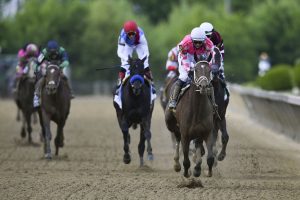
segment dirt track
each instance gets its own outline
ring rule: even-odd
[[[71,113],[65,128],[65,147],[60,151],[60,155],[49,162],[43,159],[42,146],[39,142],[38,132],[39,126],[35,125],[33,136],[36,145],[30,145],[20,139],[20,130],[21,124],[15,121],[16,113],[16,108],[12,100],[0,100],[0,199],[156,199],[227,199],[295,199],[300,200],[300,144],[295,144],[287,139],[259,126],[247,118],[246,112],[242,108],[238,98],[233,96],[227,116],[230,139],[226,158],[213,169],[214,174],[212,178],[205,177],[206,161],[202,164],[204,170],[199,178],[186,179],[180,174],[173,171],[173,151],[170,136],[165,127],[163,113],[158,101],[156,103],[152,124],[152,140],[154,159],[153,163],[146,162],[146,167],[139,168],[139,160],[137,151],[138,131],[131,131],[132,141],[131,145],[132,161],[129,165],[123,164],[122,159],[123,155],[122,136],[118,126],[110,97],[81,97],[72,101]]]

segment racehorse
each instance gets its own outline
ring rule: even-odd
[[[130,56],[128,60],[130,75],[126,78],[125,78],[120,88],[122,107],[121,109],[118,104],[114,101],[114,106],[116,110],[117,117],[120,128],[123,134],[124,145],[123,147],[124,151],[123,162],[128,165],[131,161],[130,150],[129,151],[130,137],[129,129],[131,126],[135,127],[138,123],[140,126],[140,140],[138,145],[138,149],[140,160],[140,166],[144,166],[144,161],[143,157],[145,149],[145,141],[147,141],[148,160],[153,160],[152,148],[151,143],[151,132],[150,130],[152,114],[154,106],[154,102],[151,102],[151,83],[144,78],[144,62],[146,57],[141,60],[139,59],[132,59]]]
[[[214,139],[216,142],[217,138],[219,129],[220,130],[222,134],[221,138],[222,144],[222,149],[218,156],[218,160],[221,161],[225,158],[226,154],[226,150],[227,144],[229,140],[229,137],[226,126],[226,117],[225,117],[228,104],[229,104],[229,94],[227,94],[225,89],[223,79],[222,81],[219,77],[219,72],[220,74],[219,70],[213,77],[212,82],[211,80],[214,90],[215,99],[217,106],[218,104],[218,111],[214,116],[214,129],[213,134],[215,139]]]
[[[32,139],[31,132],[32,134],[31,117],[34,112],[33,103],[33,102],[35,79],[35,74],[34,74],[36,63],[36,58],[30,58],[27,65],[26,64],[27,72],[23,74],[20,78],[19,82],[17,85],[17,92],[15,96],[15,101],[17,105],[18,109],[18,117],[19,115],[19,110],[21,110],[23,116],[22,119],[21,137],[24,138],[26,137],[26,127],[27,125],[28,141],[30,143],[32,143]]]
[[[208,149],[207,162],[209,169],[209,176],[212,176],[212,167],[214,162],[213,149],[214,142],[212,133],[214,125],[213,120],[213,108],[211,96],[212,88],[210,85],[211,71],[208,61],[200,61],[195,66],[192,79],[189,87],[181,96],[176,109],[176,113],[175,113],[168,109],[165,110],[165,120],[168,129],[176,135],[176,145],[174,161],[174,169],[177,173],[181,170],[181,166],[179,162],[179,145],[181,141],[184,158],[183,162],[184,170],[184,176],[188,178],[191,174],[190,170],[189,149],[190,141],[194,140],[196,149],[196,165],[192,174],[196,177],[199,177],[201,172],[201,145],[204,140]]]
[[[50,143],[52,136],[50,126],[50,121],[54,121],[57,125],[57,134],[55,138],[55,144],[56,150],[55,155],[58,155],[59,151],[59,148],[64,146],[64,134],[63,129],[70,111],[71,102],[70,95],[71,95],[70,90],[67,85],[67,79],[62,75],[62,71],[57,64],[50,64],[46,68],[45,82],[42,86],[41,97],[41,104],[39,108],[39,112],[40,122],[44,139],[44,151],[46,160],[52,158]]]

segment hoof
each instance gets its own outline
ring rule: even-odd
[[[51,160],[52,158],[52,157],[51,153],[47,153],[46,152],[45,157],[47,160]]]
[[[148,159],[149,161],[153,161],[154,159],[154,157],[152,153],[149,153],[148,155]]]
[[[212,171],[208,171],[207,177],[212,177]]]
[[[140,167],[143,167],[144,165],[144,160],[142,158],[140,161]]]
[[[25,129],[22,129],[21,133],[21,137],[24,138],[26,137],[26,133]]]
[[[188,171],[183,173],[185,174],[183,174],[185,178],[189,178],[191,175],[191,171],[190,170],[186,170]]]
[[[199,177],[201,174],[201,168],[199,169],[194,169],[193,174],[194,177]]]
[[[226,155],[226,153],[220,153],[218,156],[218,161],[223,161]]]
[[[175,172],[180,172],[181,170],[181,165],[179,164],[174,164],[174,168]]]
[[[131,161],[131,156],[128,154],[124,154],[123,161],[125,164],[129,164]]]

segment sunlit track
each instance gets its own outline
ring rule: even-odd
[[[138,152],[139,130],[131,130],[131,144],[132,162],[128,165],[123,164],[123,142],[122,135],[117,123],[111,97],[78,97],[72,101],[71,110],[65,129],[65,147],[61,149],[59,156],[48,161],[43,158],[43,145],[27,145],[27,140],[22,141],[19,132],[21,124],[15,121],[16,107],[12,100],[0,100],[0,199],[151,199],[155,200],[160,199],[258,199],[300,199],[300,145],[261,126],[249,119],[241,101],[238,97],[232,95],[227,115],[228,131],[230,136],[226,158],[213,169],[213,178],[205,177],[207,168],[206,159],[202,162],[203,169],[200,178],[185,179],[181,173],[173,172],[173,152],[171,138],[165,126],[163,112],[158,101],[156,103],[152,123],[152,140],[154,159],[152,163],[145,159],[146,166],[140,168]],[[39,125],[34,125],[33,140],[39,144]],[[53,132],[55,137],[55,124],[52,125]],[[51,144],[54,148],[53,139]],[[180,160],[182,164],[182,155]]]

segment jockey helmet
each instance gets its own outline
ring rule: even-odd
[[[51,41],[48,41],[47,45],[47,49],[49,53],[49,56],[50,60],[55,60],[59,59],[59,47],[58,43],[54,40],[49,40]]]
[[[26,54],[30,56],[37,56],[38,52],[38,48],[37,45],[36,45],[32,43],[31,43],[27,45],[26,50]]]
[[[125,33],[133,32],[137,32],[138,28],[138,27],[135,21],[131,20],[130,21],[126,21],[124,24],[123,28],[124,28]]]
[[[58,43],[54,40],[50,40],[49,42],[48,40],[47,46],[47,50],[52,51],[50,50],[54,51],[52,50],[58,50],[59,48],[59,47]]]
[[[210,36],[214,30],[213,25],[211,23],[207,22],[203,22],[199,27],[203,30],[206,35],[206,36]]]
[[[24,49],[20,49],[18,52],[18,58],[21,59],[25,57],[26,55],[26,51]]]
[[[206,36],[204,32],[198,27],[194,28],[191,32],[191,37],[193,41],[199,41],[203,42],[206,38]]]

